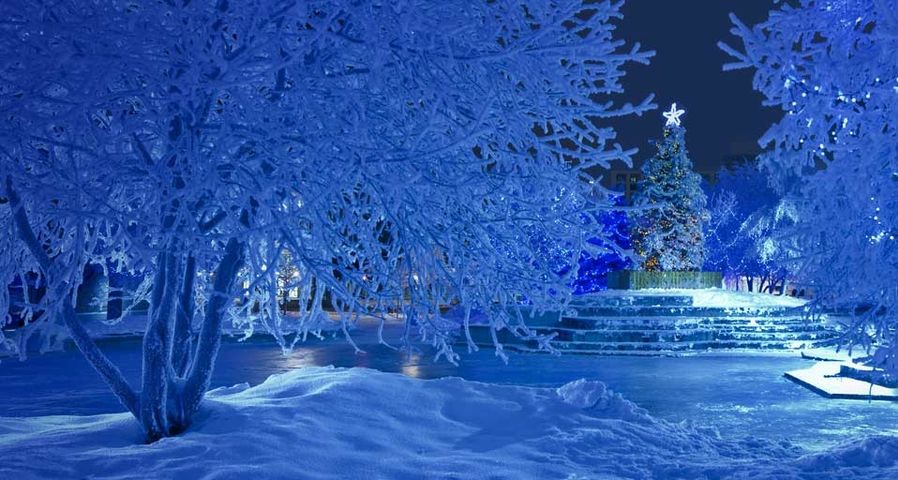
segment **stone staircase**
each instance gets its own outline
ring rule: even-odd
[[[637,293],[623,293],[619,295],[600,295],[583,297],[574,301],[565,313],[549,312],[527,318],[526,323],[535,333],[554,336],[551,345],[564,353],[611,355],[666,355],[713,351],[749,351],[792,350],[809,348],[816,343],[834,338],[837,334],[821,320],[815,321],[805,318],[803,308],[781,307],[745,307],[729,308],[694,306],[690,295],[641,295]],[[497,332],[498,338],[506,348],[524,351],[538,351],[536,340],[521,340],[505,329]],[[488,326],[471,326],[472,337],[477,345],[491,346],[492,342]]]

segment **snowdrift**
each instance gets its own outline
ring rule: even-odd
[[[0,478],[195,479],[264,478],[319,479],[449,479],[550,479],[851,478],[898,478],[898,438],[875,437],[820,453],[806,454],[788,442],[776,443],[752,438],[728,439],[709,428],[660,420],[608,389],[601,382],[578,380],[557,389],[492,385],[451,378],[425,381],[366,369],[341,369],[312,367],[275,375],[256,387],[241,385],[212,391],[193,427],[183,435],[144,445],[136,422],[126,414],[0,419]]]

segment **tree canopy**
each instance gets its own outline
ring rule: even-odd
[[[893,0],[827,1],[803,1],[783,3],[767,20],[750,28],[733,16],[733,32],[742,44],[738,48],[720,44],[735,59],[727,68],[755,68],[754,87],[765,96],[765,104],[782,109],[783,118],[769,129],[760,142],[768,150],[761,158],[784,196],[773,217],[781,226],[770,237],[783,250],[797,276],[814,290],[821,304],[850,313],[845,342],[866,347],[876,343],[878,364],[898,372],[898,339],[895,335],[898,318],[898,284],[894,281],[898,266],[896,231],[898,206],[898,62],[895,53],[898,43],[898,4]]]
[[[187,425],[207,386],[224,321],[269,331],[285,349],[319,326],[326,308],[336,311],[344,327],[362,315],[396,315],[407,321],[409,335],[419,332],[452,361],[454,329],[440,321],[440,307],[451,302],[488,312],[494,329],[514,324],[518,334],[529,335],[519,308],[522,297],[536,309],[564,302],[570,278],[560,277],[525,240],[535,228],[577,249],[588,240],[580,225],[582,212],[612,208],[585,171],[633,154],[615,143],[615,132],[602,124],[608,118],[652,109],[651,97],[635,105],[616,102],[625,63],[646,63],[651,55],[612,37],[622,4],[608,1],[298,1],[277,0],[36,2],[15,0],[0,4],[0,49],[9,54],[0,59],[0,158],[3,204],[0,208],[0,284],[28,278],[45,286],[43,296],[27,299],[27,330],[51,334],[61,323],[152,438],[168,435]],[[151,302],[140,388],[131,387],[84,332],[71,308],[88,262],[146,278],[138,293]],[[295,321],[282,317],[276,304],[281,260],[291,260],[301,312]],[[8,311],[10,299],[0,293],[0,312]]]

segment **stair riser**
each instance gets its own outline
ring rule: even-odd
[[[757,332],[770,333],[806,332],[821,331],[832,331],[825,326],[818,324],[801,324],[797,323],[788,325],[724,325],[702,324],[677,324],[655,325],[632,325],[628,324],[603,326],[597,325],[583,328],[562,324],[555,326],[530,326],[534,329],[545,330],[561,330],[591,332],[624,332],[633,331],[683,333],[693,331]]]
[[[559,332],[555,339],[559,341],[593,342],[600,343],[639,342],[648,343],[715,341],[728,341],[773,342],[804,340],[820,340],[832,338],[834,335],[824,332],[802,332],[773,334],[755,333],[735,333],[708,331],[677,334],[648,334],[640,332],[632,332],[625,334],[579,333]]]
[[[704,352],[713,351],[785,351],[813,347],[814,341],[780,342],[730,342],[712,342],[678,343],[665,345],[657,344],[647,344],[597,345],[573,343],[555,343],[552,347],[564,353],[614,355],[640,354],[659,355],[674,353]],[[535,343],[530,342],[523,344],[504,344],[509,348],[517,347],[525,351],[540,352]],[[482,347],[489,347],[493,344],[489,342],[478,343]]]
[[[834,338],[835,334],[828,332],[802,332],[783,334],[735,334],[724,332],[705,332],[677,335],[656,335],[637,332],[610,335],[606,334],[581,332],[556,332],[535,330],[540,336],[556,333],[552,344],[559,348],[561,344],[571,342],[602,350],[614,349],[627,344],[640,344],[642,349],[662,350],[675,345],[686,349],[691,344],[707,343],[778,344],[793,342],[812,343]],[[477,344],[493,344],[488,328],[472,327],[471,336]],[[501,343],[517,344],[523,341],[506,330],[497,332],[497,337]]]
[[[625,296],[621,297],[609,296],[602,296],[582,297],[571,301],[571,307],[619,307],[642,306],[654,307],[655,306],[678,306],[687,307],[692,305],[693,301],[691,296],[665,296],[644,295],[640,296]]]
[[[600,320],[564,318],[557,322],[542,324],[527,324],[536,327],[551,327],[590,330],[613,329],[644,329],[648,330],[698,328],[726,329],[737,328],[763,328],[767,327],[790,328],[796,328],[800,329],[810,326],[821,326],[819,322],[808,321],[803,319],[756,319],[752,320],[734,319],[668,319],[664,320],[654,319],[635,319],[623,318],[611,320]]]
[[[720,342],[680,343],[666,345],[648,344],[602,345],[604,346],[584,345],[574,343],[568,344],[553,344],[554,348],[562,352],[566,351],[611,353],[612,352],[655,352],[659,353],[672,352],[706,351],[711,350],[774,350],[779,351],[810,347],[814,342],[808,341],[806,342],[787,343],[769,342]],[[535,350],[536,345],[527,345]]]

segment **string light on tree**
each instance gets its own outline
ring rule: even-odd
[[[643,176],[633,201],[636,206],[645,207],[636,217],[632,234],[633,248],[643,259],[642,268],[648,271],[692,271],[701,269],[704,259],[704,239],[702,226],[708,219],[705,193],[700,189],[701,177],[692,170],[692,163],[685,148],[685,130],[682,126],[680,117],[686,112],[674,103],[669,111],[662,113],[666,121],[662,140],[655,143],[659,151],[644,164],[642,170]]]

